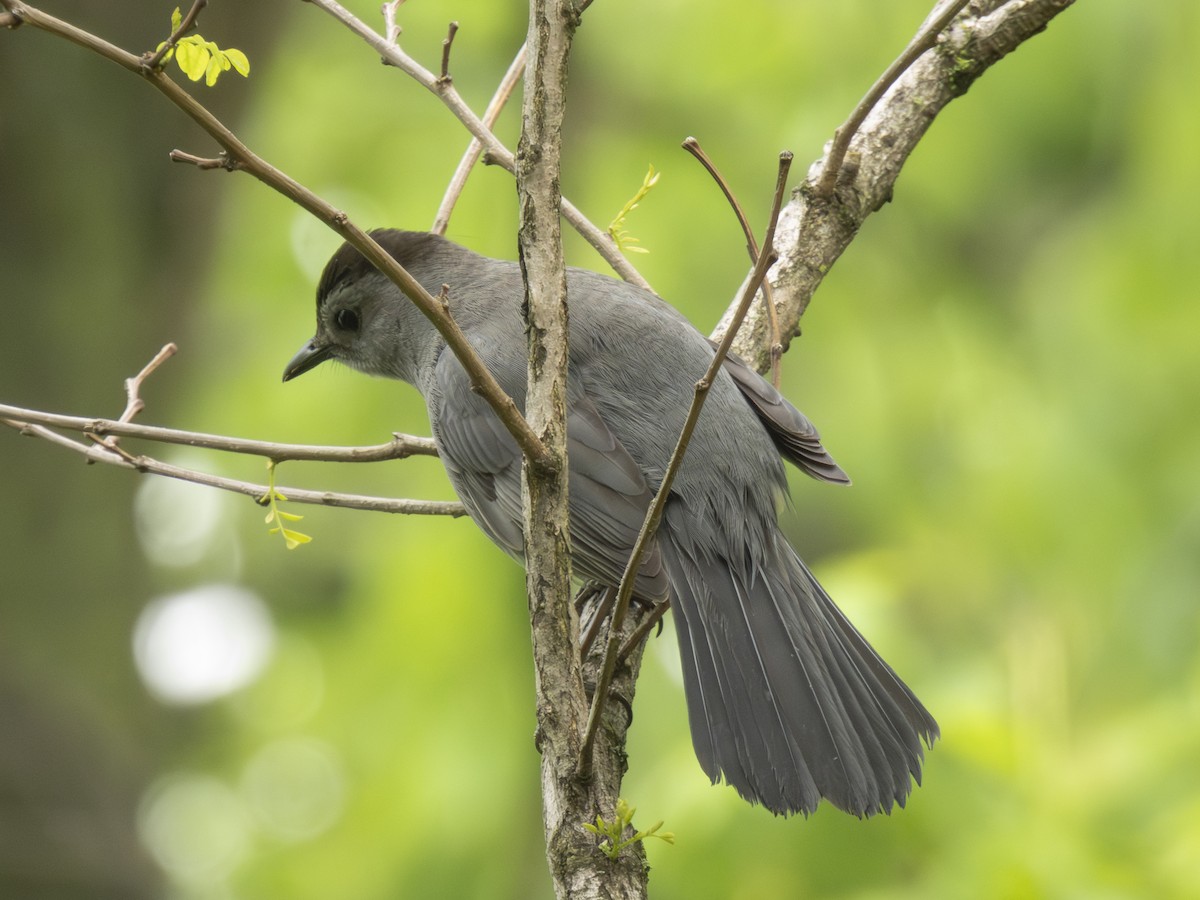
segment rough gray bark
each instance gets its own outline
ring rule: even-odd
[[[537,691],[538,747],[542,757],[543,818],[548,860],[558,898],[626,898],[645,897],[645,858],[640,846],[624,852],[612,861],[597,850],[598,839],[581,827],[599,814],[612,818],[624,769],[624,724],[608,724],[597,748],[594,771],[584,778],[577,773],[581,736],[589,713],[578,651],[578,627],[571,604],[567,524],[566,433],[567,294],[561,241],[559,168],[568,58],[579,9],[571,0],[531,0],[522,126],[516,164],[520,216],[519,249],[526,285],[529,375],[526,417],[550,454],[552,465],[524,464],[525,554]]]
[[[938,114],[954,99],[963,95],[978,77],[1029,38],[1041,32],[1055,16],[1075,0],[975,0],[943,33],[934,50],[923,55],[891,86],[854,135],[831,196],[821,196],[817,188],[828,153],[812,164],[806,179],[783,210],[774,242],[779,259],[769,272],[783,346],[799,333],[799,322],[819,284],[856,235],[866,218],[890,200],[902,167]],[[733,349],[762,372],[769,366],[771,341],[766,314],[759,302],[740,330]],[[732,314],[732,305],[717,327],[716,334],[723,333]]]

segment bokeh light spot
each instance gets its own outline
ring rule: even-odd
[[[311,738],[288,738],[272,742],[256,754],[246,766],[241,789],[265,830],[282,841],[301,841],[315,837],[331,826],[340,816],[344,806],[345,780],[336,752],[327,743]]]
[[[174,773],[150,786],[143,798],[138,816],[139,838],[155,859],[176,883],[194,886],[217,884],[227,878],[249,850],[252,822],[248,811],[236,792],[223,782],[211,776],[189,773]]]
[[[159,598],[146,606],[135,625],[133,648],[137,669],[148,689],[163,702],[186,705],[209,702],[245,687],[259,675],[271,656],[275,641],[275,629],[268,609],[255,593],[234,585],[214,584]]]
[[[200,561],[211,546],[218,533],[224,499],[218,490],[170,478],[153,478],[142,481],[134,500],[134,516],[140,545],[148,560],[159,565],[177,567],[192,565]]]

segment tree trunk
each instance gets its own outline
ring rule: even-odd
[[[537,692],[538,735],[547,857],[558,898],[636,898],[645,896],[645,859],[640,845],[626,849],[613,861],[598,850],[598,839],[581,826],[600,815],[612,819],[624,769],[624,733],[628,723],[618,707],[617,722],[606,721],[597,749],[594,771],[585,779],[577,774],[581,735],[588,717],[588,700],[578,654],[578,622],[573,613],[570,591],[566,449],[567,296],[561,240],[559,170],[568,58],[578,12],[571,0],[531,0],[522,128],[516,166],[520,215],[519,248],[526,285],[529,372],[526,417],[555,460],[551,466],[524,465],[525,553]],[[633,675],[627,670],[621,687],[632,700]]]

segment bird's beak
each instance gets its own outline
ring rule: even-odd
[[[286,382],[310,370],[331,357],[332,353],[332,346],[322,344],[314,337],[299,350],[287,365],[284,371],[282,380]]]

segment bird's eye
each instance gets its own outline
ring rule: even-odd
[[[340,330],[353,332],[359,329],[360,322],[358,314],[352,310],[343,308],[337,311],[334,316],[334,324]]]

